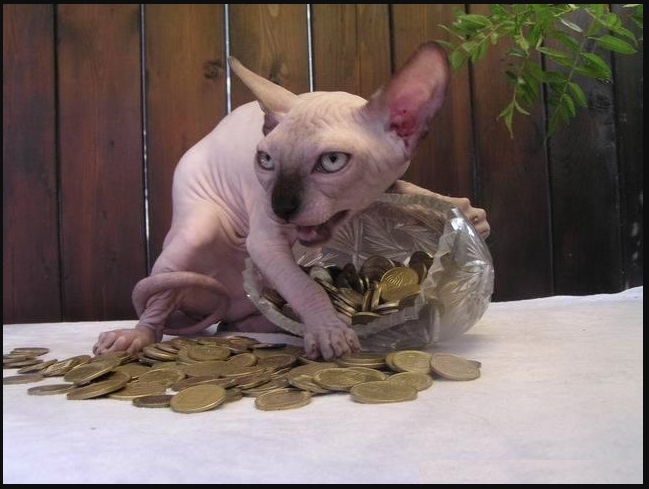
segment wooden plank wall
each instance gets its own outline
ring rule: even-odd
[[[369,98],[423,41],[447,36],[437,25],[451,22],[454,9],[484,13],[485,5],[342,4],[326,5],[3,5],[3,319],[4,323],[134,318],[129,292],[157,258],[171,220],[171,184],[174,168],[181,155],[208,132],[227,113],[226,47],[248,67],[293,91],[346,90]],[[474,204],[487,208],[493,232],[488,241],[496,267],[495,300],[512,300],[551,295],[614,292],[643,283],[642,214],[642,55],[613,57],[615,84],[586,82],[589,110],[546,142],[546,110],[539,106],[529,118],[515,118],[515,140],[496,119],[511,92],[501,73],[506,47],[502,46],[475,68],[464,68],[455,73],[446,102],[405,177],[444,194],[470,197]],[[231,108],[253,99],[247,89],[235,78],[231,79]]]

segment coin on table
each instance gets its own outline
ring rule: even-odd
[[[54,358],[53,360],[45,361],[44,362],[28,366],[21,368],[17,371],[19,374],[30,373],[36,373],[41,371],[52,365],[58,361]]]
[[[210,346],[206,345],[197,345],[189,348],[188,353],[189,357],[195,360],[202,361],[211,361],[226,360],[230,355],[230,350],[224,346],[214,345]]]
[[[89,363],[78,366],[67,372],[64,376],[65,381],[74,383],[76,385],[83,385],[111,371],[119,365],[120,361],[114,358],[110,359]]]
[[[367,382],[368,378],[366,373],[353,370],[349,368],[336,368],[334,369],[325,369],[317,372],[312,376],[315,383],[328,390],[341,391],[348,391],[353,386],[360,383]]]
[[[307,375],[311,377],[318,371],[330,368],[336,368],[339,366],[335,363],[331,362],[312,362],[292,368],[286,375],[287,379],[290,381],[291,378],[301,375]]]
[[[44,379],[43,375],[35,374],[23,374],[23,375],[3,377],[3,385],[22,384],[29,383],[38,382]]]
[[[395,352],[391,357],[392,364],[397,371],[402,372],[414,372],[429,373],[431,370],[431,355],[425,352],[414,350],[405,350],[403,351]]]
[[[24,367],[38,365],[43,363],[43,360],[34,358],[28,358],[24,360],[16,360],[12,361],[8,360],[3,360],[3,369],[21,368]]]
[[[278,355],[266,356],[262,357],[257,360],[257,366],[266,367],[271,367],[277,370],[282,368],[289,367],[296,363],[297,357],[293,355],[285,354],[276,354]]]
[[[463,381],[473,380],[480,377],[480,371],[475,362],[454,354],[444,353],[435,353],[431,358],[430,363],[432,370],[439,375],[450,380]]]
[[[135,363],[128,363],[115,368],[115,371],[123,372],[129,375],[132,379],[136,379],[145,373],[149,372],[152,369],[148,366]]]
[[[174,360],[177,358],[177,353],[170,353],[166,351],[157,348],[155,343],[151,345],[148,345],[143,348],[143,353],[148,357],[153,359],[165,361]]]
[[[152,370],[143,374],[139,378],[139,382],[152,382],[162,384],[168,387],[176,383],[185,378],[185,373],[178,368],[166,368],[162,369]]]
[[[220,378],[217,376],[204,376],[200,377],[188,377],[172,385],[171,389],[178,392],[187,388],[190,387],[201,384],[206,384],[217,385],[226,389],[237,384],[237,379],[233,378]]]
[[[241,389],[237,388],[231,388],[226,390],[226,398],[224,402],[224,403],[228,403],[237,401],[243,398],[243,395]]]
[[[32,387],[27,390],[29,395],[37,395],[41,396],[46,395],[62,394],[67,393],[71,391],[75,388],[75,384],[64,383],[66,384],[55,384],[39,386]]]
[[[395,382],[385,381],[374,381],[356,385],[350,390],[352,400],[361,403],[369,403],[373,404],[384,403],[393,403],[414,400],[417,396],[417,390],[413,387]]]
[[[242,394],[247,397],[257,397],[267,392],[274,390],[281,389],[288,386],[290,384],[286,378],[271,378],[271,380],[267,382],[256,387],[250,389],[242,390]]]
[[[311,397],[311,393],[306,391],[302,391],[291,389],[278,389],[263,394],[256,398],[255,405],[258,409],[267,411],[278,410],[287,410],[302,407],[310,403]]]
[[[50,352],[50,349],[43,347],[17,347],[12,350],[12,354],[13,353],[27,354],[31,356],[40,356]]]
[[[55,363],[51,365],[42,371],[42,374],[47,377],[54,376],[62,376],[74,368],[81,365],[85,364],[89,362],[91,358],[89,355],[79,355],[72,357],[68,358]]]
[[[140,397],[134,398],[132,402],[134,406],[141,407],[154,408],[158,408],[169,407],[173,395],[160,394],[162,395],[148,395]]]
[[[232,365],[240,367],[246,367],[255,365],[257,361],[257,357],[251,353],[240,353],[233,356],[228,359],[227,362]]]
[[[350,353],[342,355],[336,362],[340,365],[346,367],[355,366],[373,368],[380,368],[385,366],[385,354],[376,352],[360,352],[356,353]]]
[[[108,397],[112,399],[125,400],[129,400],[145,396],[162,395],[166,392],[166,387],[164,384],[153,382],[147,382],[138,381],[134,382],[127,383],[122,389],[109,393]]]
[[[179,392],[171,399],[170,404],[172,409],[177,412],[184,413],[196,413],[214,409],[225,401],[226,397],[226,391],[222,387],[208,384],[202,384],[187,388]]]
[[[369,368],[361,366],[352,366],[347,369],[364,374],[365,378],[364,382],[376,381],[381,380],[386,380],[389,376],[385,373],[380,371],[373,368]]]
[[[433,380],[430,375],[418,372],[402,372],[390,376],[387,380],[391,382],[396,382],[405,385],[413,387],[418,391],[426,390],[432,386]]]
[[[120,389],[125,386],[130,379],[128,375],[122,372],[112,372],[107,380],[91,383],[85,386],[77,388],[67,394],[67,398],[70,400],[82,400],[89,399],[105,395]]]
[[[309,375],[302,374],[293,376],[289,379],[289,383],[296,388],[316,394],[326,394],[332,392],[322,387],[318,385],[313,381],[313,377]]]

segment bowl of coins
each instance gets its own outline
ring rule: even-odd
[[[456,206],[433,196],[394,194],[385,194],[363,211],[359,212],[340,228],[334,237],[321,249],[306,248],[296,243],[293,251],[296,261],[307,274],[324,289],[337,312],[348,318],[359,337],[363,350],[391,350],[423,347],[455,337],[465,332],[479,320],[490,303],[494,279],[493,263],[487,246],[473,226]],[[270,321],[291,333],[303,337],[304,327],[296,313],[249,259],[243,272],[244,287],[250,299]]]

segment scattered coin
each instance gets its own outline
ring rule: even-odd
[[[170,402],[171,407],[174,411],[182,413],[196,413],[214,409],[225,401],[226,395],[226,391],[222,387],[211,385],[203,384],[190,387],[181,391],[174,395]]]
[[[155,408],[164,408],[170,406],[170,402],[173,396],[171,395],[161,394],[163,395],[150,395],[134,398],[132,402],[134,406],[140,407]]]
[[[300,391],[292,389],[278,389],[263,394],[256,398],[255,405],[258,409],[267,411],[278,410],[287,410],[302,407],[310,403],[311,397],[311,393],[304,391]]]
[[[352,400],[361,403],[369,403],[373,404],[384,403],[391,403],[408,401],[416,399],[417,395],[417,390],[413,387],[395,382],[385,381],[374,381],[356,385],[350,390]]]
[[[21,375],[15,376],[3,377],[3,385],[20,384],[38,382],[44,379],[43,375],[33,374],[29,374],[25,375]]]
[[[418,372],[402,372],[390,376],[387,380],[391,382],[396,382],[405,385],[413,387],[418,391],[422,391],[430,388],[433,384],[433,379],[429,375]]]
[[[65,383],[67,384],[55,384],[39,386],[32,387],[27,390],[29,395],[37,395],[41,396],[46,395],[63,394],[69,392],[75,388],[74,384]]]
[[[448,353],[437,353],[432,356],[430,363],[432,370],[439,375],[450,380],[463,381],[473,380],[480,377],[480,371],[476,363],[460,356]]]

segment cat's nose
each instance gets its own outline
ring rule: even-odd
[[[288,221],[298,213],[301,205],[301,187],[299,179],[280,178],[276,183],[273,189],[271,201],[273,212],[281,219]]]
[[[280,218],[288,222],[293,217],[297,214],[301,203],[299,196],[294,194],[277,198],[274,192],[272,202],[272,208],[274,213]]]

